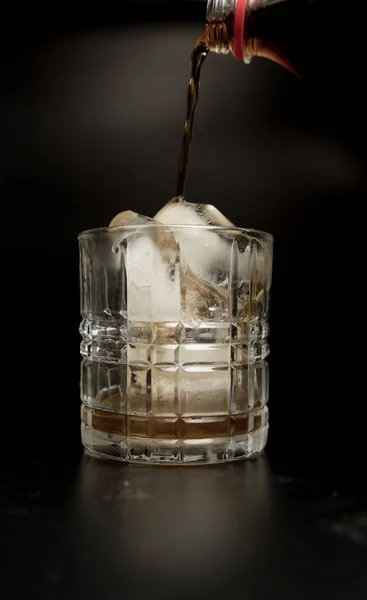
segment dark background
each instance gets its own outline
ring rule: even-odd
[[[275,236],[271,331],[270,434],[266,454],[257,460],[214,468],[164,469],[125,467],[83,457],[80,441],[78,232],[107,224],[116,213],[128,208],[151,216],[173,196],[184,115],[191,49],[205,22],[205,2],[103,2],[93,8],[91,3],[3,4],[0,10],[0,110],[1,286],[0,533],[0,595],[6,600],[34,597],[57,600],[88,598],[95,600],[236,597],[257,600],[348,600],[366,599],[367,497],[366,493],[365,258],[365,201],[367,189],[367,129],[365,79],[365,20],[358,3],[334,2],[339,27],[329,25],[322,40],[310,36],[310,45],[320,44],[317,84],[302,82],[279,66],[257,58],[248,67],[230,57],[210,56],[204,67],[187,191],[190,202],[211,202],[239,226],[265,229]]]
[[[30,4],[4,7],[1,20],[0,137],[1,164],[0,187],[2,213],[2,401],[3,461],[19,465],[26,454],[60,457],[79,454],[79,295],[77,234],[84,229],[105,225],[120,210],[131,209],[151,216],[173,196],[184,115],[191,49],[205,22],[205,3],[102,2],[96,8],[76,2],[49,4],[46,9]],[[364,204],[367,189],[364,55],[350,20],[347,29],[330,34],[329,54],[320,56],[325,64],[325,77],[317,86],[303,82],[272,62],[256,58],[248,67],[230,57],[211,55],[205,64],[186,194],[189,201],[213,203],[237,225],[269,231],[276,237],[271,328],[271,427],[267,458],[276,472],[298,474],[356,487],[364,485],[367,453],[365,443],[366,392],[364,356],[365,293]]]

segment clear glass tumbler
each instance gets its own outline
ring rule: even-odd
[[[251,457],[262,451],[266,444],[268,429],[268,342],[268,320],[272,265],[273,236],[259,231],[211,226],[167,226],[154,224],[90,230],[79,234],[81,298],[81,355],[82,443],[92,454],[133,463],[164,464],[203,464],[225,462]]]

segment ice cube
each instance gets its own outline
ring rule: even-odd
[[[169,201],[154,217],[155,220],[168,225],[208,225],[226,227],[234,227],[235,225],[228,219],[216,208],[212,205],[206,204],[191,203],[186,201],[183,197],[176,197]]]
[[[179,242],[184,269],[188,268],[196,278],[216,288],[220,294],[227,288],[230,261],[230,244],[224,237],[216,232],[198,227],[175,231],[176,238]],[[160,222],[169,225],[185,225],[235,227],[218,209],[211,205],[189,203],[182,198],[174,198],[156,214],[155,219]]]
[[[199,313],[203,314],[203,305],[207,307],[205,320],[209,320],[216,312],[216,317],[220,319],[222,310],[225,310],[225,306],[228,296],[231,253],[231,241],[215,231],[199,227],[173,230],[180,247],[182,272],[187,275],[183,280],[184,287],[187,291],[185,300],[192,306],[202,307]],[[191,203],[182,198],[174,198],[156,214],[155,219],[163,224],[174,225],[216,226],[232,228],[235,226],[218,209],[210,205]]]
[[[234,235],[233,230],[234,224],[212,205],[188,203],[183,197],[173,199],[154,216],[155,220],[171,226],[180,248],[181,262],[181,287],[183,312],[186,320],[189,313],[194,314],[206,321],[222,321],[234,318],[256,320],[256,314],[253,298],[257,297],[261,298],[262,291],[260,282],[263,278],[264,262],[261,244],[255,237],[239,230]],[[215,226],[228,228],[228,231],[207,229],[199,226]],[[176,229],[174,225],[191,225],[200,227]],[[233,307],[229,302],[232,289]]]
[[[148,217],[139,214],[135,212],[130,210],[126,210],[117,214],[111,221],[109,225],[109,228],[117,227],[127,225],[135,225],[154,224],[155,222],[154,220]]]
[[[136,322],[178,322],[180,318],[180,295],[179,262],[177,243],[173,235],[168,228],[164,232],[160,223],[150,218],[128,210],[118,214],[110,223],[110,228],[127,225],[151,225],[147,229],[123,231],[117,245],[123,254],[125,263],[127,291],[127,319]]]

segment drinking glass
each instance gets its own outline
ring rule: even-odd
[[[268,431],[268,321],[271,281],[273,237],[269,234],[253,230],[212,226],[170,226],[150,224],[89,230],[79,234],[81,302],[81,399],[82,441],[88,452],[101,457],[142,464],[203,464],[228,462],[254,456],[265,448]]]

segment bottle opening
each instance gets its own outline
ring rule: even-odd
[[[251,0],[208,0],[207,7],[207,26],[205,36],[208,49],[217,53],[226,54],[230,52],[238,59],[244,60],[248,64],[253,56],[248,50],[245,38],[245,23],[248,11],[251,4]]]

